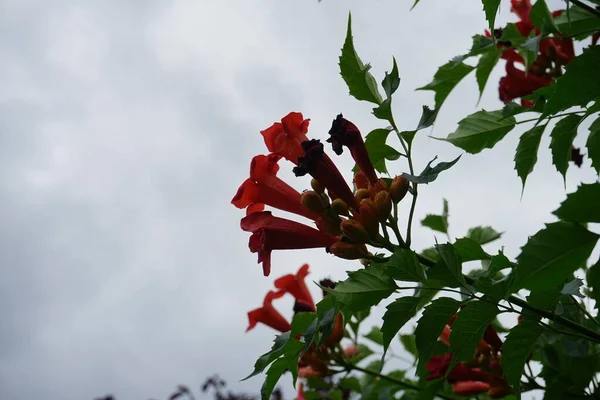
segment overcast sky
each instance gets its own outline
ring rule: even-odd
[[[261,326],[245,335],[247,310],[258,306],[275,278],[310,262],[314,281],[326,276],[343,279],[344,271],[358,266],[340,262],[321,250],[273,253],[273,274],[266,279],[247,247],[248,234],[238,228],[243,212],[228,203],[247,174],[252,156],[267,152],[259,132],[291,111],[300,111],[311,120],[309,136],[324,139],[333,118],[341,111],[365,133],[386,125],[370,116],[371,106],[351,99],[338,71],[337,58],[344,39],[348,11],[352,9],[356,47],[362,59],[371,63],[378,82],[396,56],[403,81],[393,100],[396,120],[402,130],[415,127],[423,104],[433,105],[433,93],[413,90],[429,82],[438,66],[470,48],[471,36],[487,27],[479,0],[424,0],[410,13],[410,1],[275,0],[71,1],[1,0],[0,9],[0,318],[0,399],[82,400],[112,393],[120,399],[166,398],[179,382],[197,388],[208,374],[219,373],[236,389],[258,392],[261,378],[235,383],[250,372],[256,356],[268,349],[274,332]],[[450,200],[450,234],[460,238],[470,226],[485,224],[505,233],[506,253],[513,258],[529,236],[540,229],[565,195],[561,177],[550,164],[547,136],[522,200],[520,182],[513,168],[513,157],[520,130],[515,130],[499,145],[476,156],[464,155],[458,164],[420,192],[417,221],[428,212],[441,212],[442,198]],[[420,132],[415,142],[416,169],[420,171],[430,159],[451,160],[462,151],[426,135],[445,136],[455,129],[457,121],[476,110],[478,93],[471,75],[449,97],[432,132]],[[478,107],[500,109],[496,85],[504,69],[498,66]],[[583,169],[569,168],[567,187],[571,191],[579,181],[595,180],[586,158]],[[432,245],[434,232],[418,227],[413,234],[416,249]],[[290,164],[281,163],[282,173],[299,191],[308,187],[308,180],[292,178]],[[508,1],[503,1],[500,21],[513,20]],[[347,173],[352,165],[346,153],[335,161]],[[277,304],[286,315],[291,315],[291,300],[283,299]],[[391,169],[397,173],[407,170],[402,162]],[[552,10],[562,2],[552,1]]]

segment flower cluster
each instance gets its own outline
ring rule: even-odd
[[[498,42],[499,47],[505,48],[501,57],[506,60],[506,76],[501,79],[499,85],[500,99],[505,102],[526,96],[543,87],[550,85],[554,80],[562,75],[562,67],[570,62],[574,57],[574,48],[572,38],[549,38],[540,40],[537,57],[527,71],[517,68],[516,64],[521,64],[524,69],[525,61],[512,46],[510,42]],[[514,24],[522,36],[527,38],[533,33],[538,36],[541,32],[533,24],[530,16],[532,8],[530,0],[511,0],[512,5],[511,10],[521,19]],[[521,104],[525,107],[533,107],[533,102],[521,98]],[[553,18],[559,15],[565,10],[557,10],[552,13]],[[502,30],[497,30],[495,34],[499,39],[502,35]],[[492,36],[487,31],[485,35]]]
[[[483,340],[478,344],[475,355],[471,361],[458,363],[449,374],[448,371],[453,355],[449,352],[431,357],[426,366],[427,370],[431,373],[425,379],[430,380],[444,377],[450,383],[455,394],[465,396],[472,396],[485,393],[491,398],[501,398],[509,394],[511,390],[504,376],[503,369],[500,362],[502,356],[501,351],[503,343],[494,328],[490,325],[486,329]],[[438,339],[449,347],[450,345],[451,326],[457,316],[453,316],[445,327],[443,332]]]
[[[346,259],[362,259],[370,256],[366,244],[378,246],[380,238],[379,225],[388,219],[392,210],[392,202],[399,202],[407,194],[409,183],[405,178],[396,177],[389,185],[377,176],[368,154],[361,133],[353,123],[338,115],[332,124],[327,142],[331,143],[335,153],[339,155],[346,146],[360,170],[354,177],[354,191],[349,186],[334,163],[324,151],[324,146],[319,140],[307,138],[309,122],[301,113],[291,112],[278,122],[261,132],[270,155],[256,155],[252,160],[249,178],[242,183],[231,203],[237,207],[246,209],[246,217],[241,220],[241,228],[251,233],[249,244],[251,252],[258,253],[258,262],[262,263],[264,276],[268,276],[271,269],[271,254],[272,250],[323,248],[336,256]],[[283,158],[294,164],[293,172],[297,176],[310,175],[312,189],[300,193],[277,176],[279,161]],[[291,220],[273,216],[271,212],[264,211],[265,205],[309,219],[315,224],[316,228]]]

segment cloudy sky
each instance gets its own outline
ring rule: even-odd
[[[262,326],[245,335],[246,311],[259,305],[275,278],[310,262],[314,280],[327,276],[342,279],[345,270],[355,268],[319,251],[274,253],[272,276],[266,279],[247,248],[248,235],[238,228],[243,212],[228,204],[240,183],[247,177],[251,157],[266,151],[259,132],[292,110],[312,119],[309,136],[324,139],[332,119],[341,111],[365,132],[385,126],[370,115],[370,105],[351,99],[337,69],[337,57],[344,38],[347,13],[353,11],[355,43],[362,58],[371,63],[379,81],[396,55],[403,83],[394,98],[396,119],[402,130],[415,127],[423,104],[433,105],[433,93],[413,91],[430,81],[437,67],[469,48],[472,35],[486,28],[480,1],[424,0],[410,13],[410,1],[206,1],[202,0],[142,1],[3,0],[0,4],[0,317],[0,399],[92,399],[112,392],[120,399],[165,398],[179,382],[198,388],[206,376],[219,372],[236,390],[257,391],[262,379],[235,383],[250,371],[256,356],[270,347],[273,332]],[[485,224],[505,233],[506,253],[514,258],[527,237],[542,227],[564,196],[563,180],[550,164],[550,153],[545,149],[523,195],[512,162],[520,130],[515,130],[500,145],[477,156],[465,155],[457,165],[421,191],[416,220],[441,209],[443,197],[450,201],[450,234],[460,238],[470,226]],[[420,171],[434,155],[449,161],[462,152],[427,135],[444,136],[453,131],[458,120],[476,110],[478,93],[472,75],[450,95],[432,131],[421,132],[415,142],[416,169]],[[500,109],[496,85],[503,71],[498,66],[478,107]],[[572,190],[579,181],[595,180],[587,160],[582,170],[569,168],[567,190]],[[432,245],[433,232],[418,228],[413,235],[417,250]],[[348,172],[352,165],[346,154],[337,160],[341,169]],[[502,2],[501,22],[511,19],[508,2]],[[294,179],[293,184],[299,191],[308,187],[308,180]],[[292,179],[290,164],[282,164],[282,176]],[[282,311],[290,315],[291,300],[280,301]],[[406,166],[398,163],[391,171],[403,172]]]

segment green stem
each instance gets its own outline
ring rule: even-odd
[[[586,111],[582,110],[581,111],[577,111],[565,113],[557,115],[553,115],[545,118],[549,119],[557,118],[569,115],[584,113]],[[517,125],[520,124],[539,120],[539,118],[533,118],[535,119],[530,119],[516,122]]]
[[[567,0],[578,6],[593,14],[597,17],[600,18],[600,11],[584,3],[579,0]]]
[[[571,296],[572,300],[576,303],[582,312],[599,327],[600,327],[600,321],[599,321],[591,315],[585,307],[585,305],[580,303],[575,298],[574,296]]]

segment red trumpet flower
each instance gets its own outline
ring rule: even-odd
[[[282,297],[285,293],[285,291],[273,292],[275,291],[269,291],[265,297],[262,307],[253,310],[248,313],[249,325],[246,331],[247,332],[255,327],[258,322],[262,323],[281,332],[288,332],[291,328],[289,322],[273,307],[272,302],[275,299]]]
[[[274,286],[278,289],[291,294],[296,300],[296,301],[305,305],[309,306],[311,312],[316,310],[314,302],[309,290],[305,282],[305,278],[309,273],[309,268],[308,264],[304,264],[295,275],[291,274],[285,275],[279,278],[274,281]]]
[[[302,114],[297,112],[291,112],[282,119],[281,122],[277,122],[265,130],[261,131],[266,145],[269,151],[277,154],[296,164],[299,157],[305,155],[301,147],[301,143],[308,140],[306,136],[308,129],[310,119],[304,119]]]

